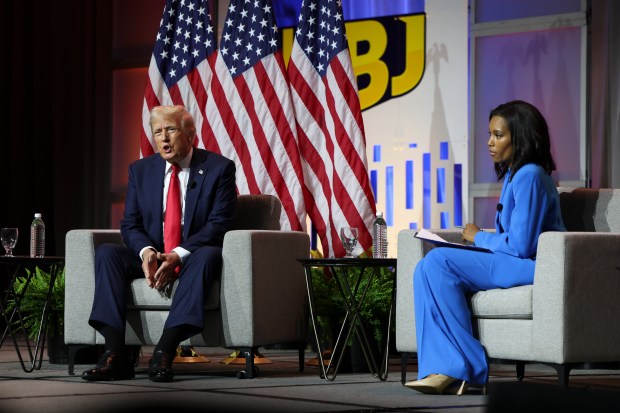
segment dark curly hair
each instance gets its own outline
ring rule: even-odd
[[[550,140],[547,122],[538,109],[531,104],[520,100],[514,100],[498,106],[490,112],[489,120],[495,116],[503,118],[511,135],[511,143],[513,147],[513,159],[510,167],[512,177],[524,164],[533,163],[540,165],[549,175],[557,168],[551,153]],[[508,171],[508,166],[503,162],[498,162],[494,166],[498,180],[502,179]]]

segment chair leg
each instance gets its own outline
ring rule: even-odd
[[[68,350],[68,374],[71,375],[75,375],[74,368],[76,359],[76,355],[78,351],[86,348],[93,347],[89,345],[73,345],[71,344],[67,346]]]
[[[258,369],[254,363],[254,357],[257,353],[258,347],[253,347],[249,348],[245,346],[244,348],[240,348],[236,349],[244,356],[246,362],[246,366],[245,370],[241,370],[235,375],[239,379],[252,379],[258,375]]]
[[[542,363],[555,369],[558,376],[558,384],[560,388],[565,389],[568,387],[569,377],[570,371],[574,368],[582,364],[579,363],[565,363],[561,364],[553,363]]]
[[[302,373],[304,372],[305,362],[305,353],[306,343],[300,343],[298,348],[299,362],[299,372]]]
[[[77,353],[76,345],[68,345],[68,374],[70,375],[74,375],[75,355],[76,351]]]
[[[516,371],[517,379],[520,381],[522,381],[524,377],[525,366],[525,362],[523,361],[516,361]]]
[[[402,352],[401,355],[401,383],[404,385],[406,382],[407,369],[407,365],[408,361],[411,356],[411,353],[407,352]]]
[[[557,372],[558,376],[558,383],[560,388],[565,389],[568,387],[569,375],[570,371],[573,367],[567,364],[559,364],[554,366]]]
[[[250,379],[254,378],[257,372],[255,372],[254,358],[256,351],[254,347],[249,351],[244,352],[245,357],[246,361],[246,378]]]
[[[133,346],[128,346],[128,350],[130,354],[132,360],[134,364],[134,367],[138,367],[140,359],[141,347],[140,345],[131,345]]]

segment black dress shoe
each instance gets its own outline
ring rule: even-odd
[[[91,369],[83,372],[82,377],[84,380],[93,381],[103,381],[124,380],[134,378],[135,376],[134,364],[130,358],[111,351],[106,351],[100,358],[97,365]]]
[[[174,376],[172,368],[172,364],[173,356],[160,350],[156,350],[153,355],[149,362],[149,380],[156,382],[172,382]]]

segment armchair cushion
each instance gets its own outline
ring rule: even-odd
[[[485,291],[481,291],[473,295],[471,300],[472,312],[479,318],[495,318],[502,319],[506,318],[521,319],[532,319],[532,301],[533,287],[529,285],[505,289],[496,289]]]

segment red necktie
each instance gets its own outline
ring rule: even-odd
[[[180,244],[181,240],[181,199],[180,182],[178,176],[178,172],[182,169],[177,165],[173,163],[168,191],[164,227],[164,252],[167,253]]]

